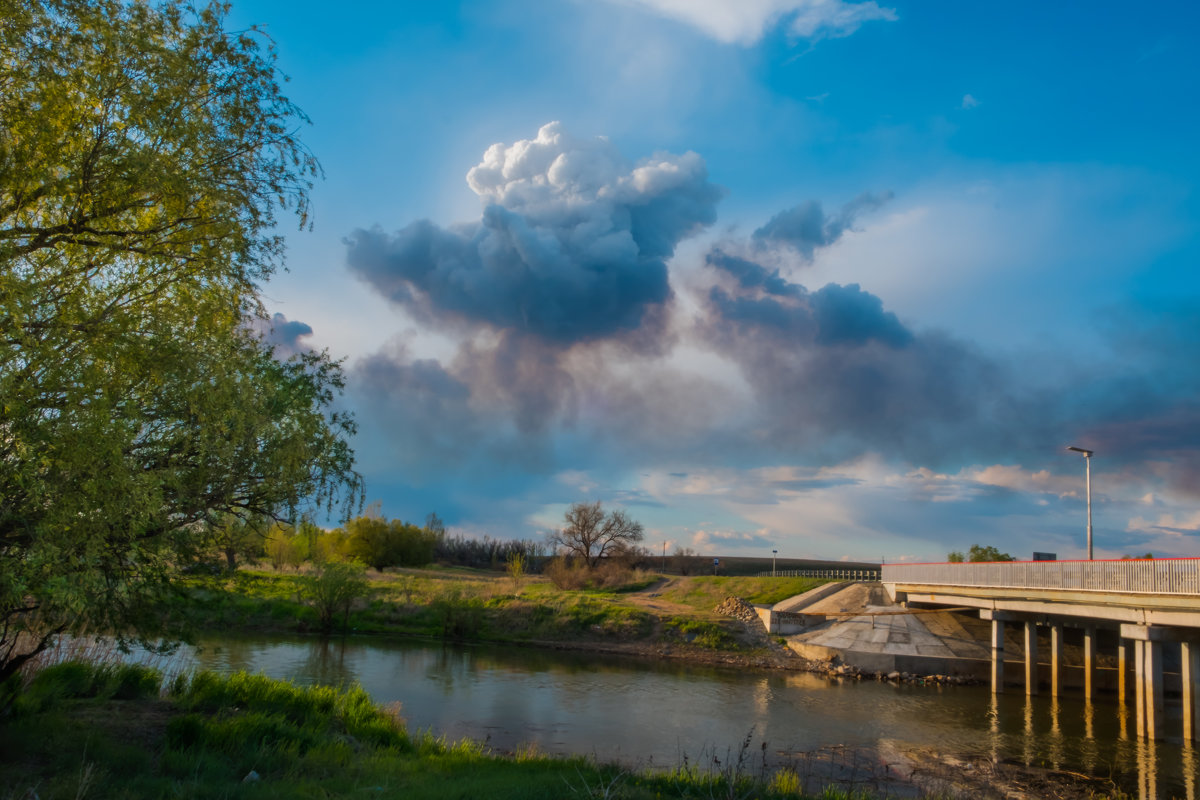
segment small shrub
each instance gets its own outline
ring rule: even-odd
[[[459,590],[453,590],[431,602],[431,609],[441,628],[442,636],[449,638],[464,639],[477,638],[483,626],[484,614],[482,598],[465,596]]]
[[[605,589],[616,591],[631,591],[643,588],[658,579],[642,570],[633,570],[619,559],[603,559],[594,567],[590,568],[581,560],[557,557],[546,563],[543,572],[557,588],[564,590]]]
[[[520,552],[513,552],[508,555],[506,565],[506,571],[512,583],[514,594],[519,594],[527,571],[527,561],[525,555]]]
[[[362,564],[356,561],[329,561],[320,565],[314,575],[309,577],[303,593],[317,611],[319,628],[326,632],[332,631],[336,618],[341,615],[343,629],[348,628],[348,615],[355,601],[369,594],[369,584],[364,574],[365,570]]]
[[[559,590],[576,590],[586,588],[590,577],[590,572],[584,565],[562,557],[556,557],[547,562],[544,569],[544,574]]]

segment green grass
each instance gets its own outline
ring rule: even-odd
[[[542,578],[528,578],[517,588],[509,578],[490,573],[460,569],[404,570],[371,577],[371,597],[350,613],[350,631],[361,633],[418,635],[463,640],[520,642],[615,638],[636,639],[648,636],[654,628],[653,616],[621,599],[631,589],[626,585],[617,590],[559,590]],[[174,611],[200,630],[305,631],[315,629],[316,615],[302,600],[303,577],[295,575],[243,570],[231,576],[192,578],[186,583],[184,600]],[[648,585],[653,579],[640,579],[638,586]]]
[[[739,649],[740,644],[738,639],[718,623],[696,620],[676,618],[667,622],[667,629],[684,641],[702,647],[715,650],[732,650]]]
[[[543,576],[528,576],[517,584],[503,574],[462,568],[430,568],[370,573],[370,596],[356,606],[347,619],[350,633],[419,636],[461,641],[656,644],[666,641],[703,650],[752,652],[755,645],[743,642],[738,625],[715,615],[713,609],[731,594],[759,603],[771,603],[805,591],[825,581],[811,579],[708,576],[673,578],[659,598],[692,609],[662,619],[638,604],[630,593],[657,583],[659,576],[640,574],[626,585],[608,589],[559,589]],[[304,575],[242,569],[232,575],[190,578],[185,585],[184,600],[171,612],[189,621],[196,630],[280,632],[310,632],[318,629],[316,613],[304,601]]]
[[[226,676],[204,673],[175,679],[162,695],[145,668],[124,682],[109,668],[71,662],[47,668],[33,679],[10,714],[0,719],[0,800],[79,798],[328,798],[403,797],[409,800],[452,798],[545,799],[609,797],[631,799],[740,797],[773,800],[800,797],[789,780],[751,769],[749,758],[735,768],[679,769],[672,773],[637,772],[580,758],[554,758],[531,752],[500,758],[475,741],[448,742],[428,734],[410,734],[396,716],[376,706],[360,688],[303,687],[244,673]],[[258,780],[244,781],[252,771]]]
[[[698,611],[710,611],[727,597],[732,596],[740,597],[757,604],[773,604],[802,593],[829,581],[824,579],[789,577],[751,577],[698,576],[677,579],[660,594],[664,600],[689,606]]]

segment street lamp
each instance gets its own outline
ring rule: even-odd
[[[1069,446],[1065,449],[1080,453],[1084,456],[1086,468],[1086,487],[1087,509],[1087,542],[1088,560],[1093,560],[1093,535],[1091,501],[1090,478],[1090,460],[1093,455],[1093,451],[1074,446]]]
[[[776,577],[776,558],[777,550],[773,548],[772,553],[772,577]]]

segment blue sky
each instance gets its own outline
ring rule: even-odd
[[[232,11],[231,26],[260,23],[275,41],[290,95],[313,120],[302,134],[327,173],[314,192],[315,230],[288,233],[289,269],[264,288],[268,311],[283,315],[277,338],[345,358],[361,468],[385,515],[420,521],[433,510],[466,534],[529,537],[556,525],[568,503],[596,499],[622,506],[646,525],[648,546],[687,546],[709,554],[931,561],[979,541],[1027,558],[1035,549],[1074,558],[1084,554],[1083,464],[1065,445],[1092,447],[1097,557],[1200,554],[1200,318],[1198,177],[1200,12],[1182,1],[1135,13],[1119,3],[842,2],[838,0],[590,0],[345,4],[243,0]]]

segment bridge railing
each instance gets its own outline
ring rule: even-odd
[[[807,569],[803,570],[778,570],[773,573],[768,571],[758,573],[758,577],[793,577],[828,578],[844,580],[879,581],[881,572],[877,569]]]
[[[1014,588],[1149,594],[1200,595],[1200,558],[1181,559],[1011,562],[906,564],[887,564],[882,566],[882,581],[886,583],[980,587]]]

